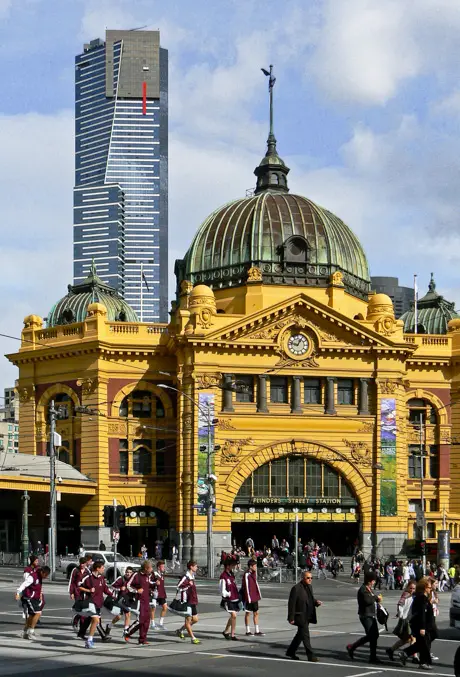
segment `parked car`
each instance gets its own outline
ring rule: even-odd
[[[92,550],[83,552],[83,556],[87,555],[91,555],[93,561],[100,561],[104,562],[105,568],[105,576],[110,583],[116,578],[114,570],[114,553],[110,551],[102,551]],[[116,560],[117,575],[124,575],[126,568],[129,566],[136,570],[140,569],[139,561],[131,560],[117,553]],[[75,556],[70,558],[61,558],[59,565],[58,570],[66,574],[68,580],[73,569],[77,567],[79,557]]]
[[[454,589],[451,596],[451,601],[449,613],[450,627],[454,627],[460,629],[460,584],[457,584]]]

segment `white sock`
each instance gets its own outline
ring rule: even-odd
[[[250,626],[246,625],[246,632],[247,634],[250,633]]]
[[[155,625],[155,621],[153,618],[151,621],[151,627],[155,627],[156,623]]]
[[[259,631],[259,625],[255,625],[255,632],[258,633]]]
[[[160,617],[159,624],[161,626],[163,626],[164,622],[164,618],[162,617]]]

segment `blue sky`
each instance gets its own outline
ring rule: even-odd
[[[239,196],[254,185],[253,169],[263,153],[267,131],[267,83],[259,68],[274,63],[277,74],[275,128],[280,153],[290,167],[290,187],[337,213],[360,237],[368,256],[372,274],[396,275],[408,286],[417,271],[422,289],[428,285],[429,271],[434,270],[440,292],[460,304],[460,283],[457,276],[460,260],[460,99],[458,53],[460,4],[447,0],[257,0],[167,0],[0,0],[0,74],[2,85],[0,108],[2,239],[2,274],[0,278],[0,332],[20,335],[23,317],[31,313],[44,316],[72,279],[72,227],[74,58],[85,41],[104,35],[105,28],[159,27],[163,46],[170,50],[170,262],[181,256],[201,222],[217,205]],[[0,362],[0,387],[13,382],[16,370]],[[0,342],[2,353],[16,350],[17,344],[6,340]]]

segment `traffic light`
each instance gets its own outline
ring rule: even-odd
[[[113,527],[114,525],[114,511],[113,506],[109,505],[105,505],[103,508],[103,516],[104,526],[107,527]]]
[[[121,505],[117,505],[116,510],[116,518],[114,526],[118,526],[118,529],[123,528],[126,526],[125,517],[125,506]]]
[[[420,542],[420,550],[422,555],[426,555],[426,540],[425,542],[424,540]]]

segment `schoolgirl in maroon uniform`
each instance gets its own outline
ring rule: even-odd
[[[139,638],[138,643],[142,645],[148,645],[147,637],[150,621],[150,605],[151,593],[154,585],[151,579],[152,569],[151,561],[145,560],[142,564],[139,572],[135,573],[128,582],[127,587],[129,591],[135,594],[140,603],[139,612],[139,617],[137,626],[130,635],[139,627]],[[130,639],[126,634],[125,639]]]
[[[33,554],[29,556],[29,564],[24,569],[24,580],[26,579],[28,574],[31,573],[39,567],[39,558],[37,555]]]
[[[112,592],[107,585],[104,575],[104,564],[101,562],[95,562],[92,567],[92,571],[83,578],[79,586],[81,591],[85,593],[85,597],[90,603],[89,614],[84,614],[91,618],[89,629],[88,637],[85,644],[85,648],[94,648],[94,635],[97,627],[100,621],[101,611],[104,601],[104,596],[114,596]]]
[[[187,604],[187,610],[184,625],[176,631],[178,637],[185,640],[185,630],[188,634],[193,644],[199,644],[202,642],[194,636],[193,629],[193,625],[198,622],[198,597],[195,582],[195,576],[198,566],[194,560],[187,563],[187,572],[179,582],[177,589],[180,595],[180,601]]]
[[[35,633],[35,628],[43,610],[44,604],[44,600],[42,590],[42,583],[49,575],[51,569],[47,566],[34,568],[28,572],[25,579],[16,591],[15,600],[21,599],[26,619],[23,634],[23,639],[34,639]]]
[[[153,594],[153,598],[151,606],[151,628],[156,629],[157,627],[161,631],[166,631],[166,627],[164,625],[164,619],[166,615],[168,606],[167,605],[167,596],[165,588],[165,563],[162,559],[157,562],[157,569],[153,574],[153,579],[155,583],[155,588]],[[155,613],[157,606],[161,608],[161,612],[158,627],[155,623]]]
[[[250,614],[253,613],[253,619],[255,628],[254,635],[259,636],[264,636],[259,627],[259,603],[261,596],[259,585],[257,579],[257,561],[252,559],[248,561],[248,568],[243,577],[241,590],[241,594],[245,610],[245,617],[246,635],[252,635],[250,627]]]
[[[221,607],[225,609],[230,615],[223,633],[225,639],[230,639],[235,641],[238,639],[235,634],[236,628],[236,623],[237,615],[240,609],[240,597],[234,574],[234,569],[236,562],[234,558],[228,557],[225,561],[225,567],[220,577],[219,586],[222,599],[221,602]]]
[[[132,567],[127,567],[123,576],[119,576],[113,583],[111,587],[115,591],[116,599],[124,616],[124,627],[123,634],[124,638],[127,633],[130,623],[131,614],[129,610],[132,605],[134,600],[134,596],[128,589],[128,581],[132,578],[134,571]],[[106,636],[109,635],[113,625],[114,625],[121,619],[121,614],[116,616],[112,619],[112,623],[106,625],[105,632]]]
[[[90,573],[91,573],[89,563],[92,559],[88,556],[84,556],[79,558],[79,566],[74,568],[71,573],[69,580],[68,590],[70,598],[74,602],[82,600],[84,596],[79,586],[84,577]],[[77,628],[82,626],[82,616],[77,612],[73,617],[71,623],[72,630],[77,630]]]

